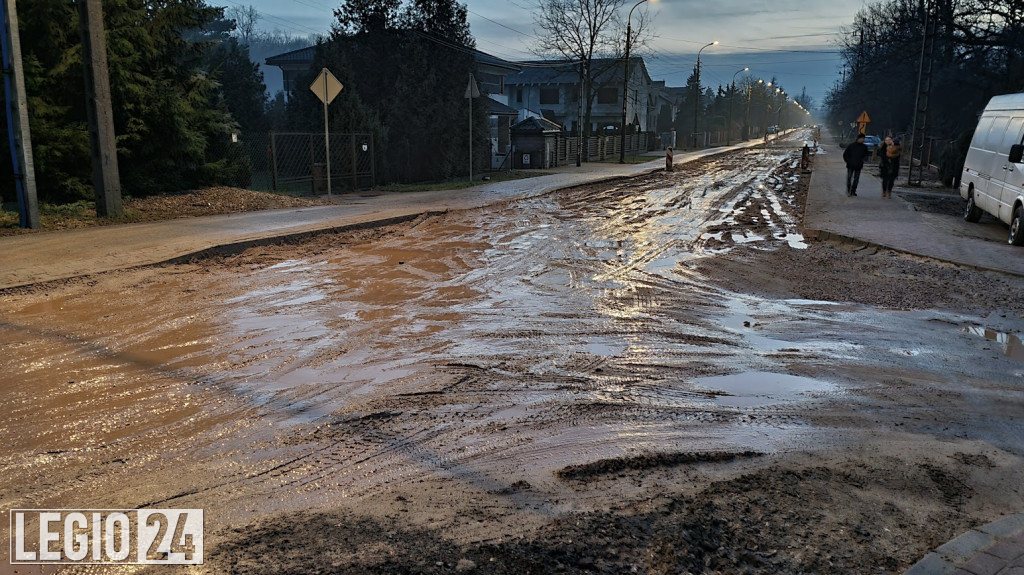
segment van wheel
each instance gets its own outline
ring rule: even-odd
[[[1008,243],[1016,246],[1020,246],[1024,245],[1024,206],[1017,205],[1014,211],[1014,214],[1010,224],[1009,231]]]
[[[975,223],[981,219],[983,211],[976,205],[972,191],[967,200],[967,203],[963,215],[964,220],[968,222]]]

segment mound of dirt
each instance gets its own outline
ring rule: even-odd
[[[328,204],[327,199],[316,196],[300,197],[221,186],[179,193],[127,199],[124,203],[124,215],[119,218],[100,218],[96,216],[94,202],[79,202],[75,204],[55,206],[42,206],[40,216],[43,231],[52,231],[122,223],[148,222],[202,216],[276,209],[295,208]],[[11,217],[0,218],[0,236],[33,232],[17,228],[17,214],[6,214]]]

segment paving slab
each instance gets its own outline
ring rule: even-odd
[[[842,155],[843,151],[834,140],[826,137],[821,143],[815,157],[805,210],[804,229],[808,239],[846,239],[976,268],[1024,276],[1024,248],[1007,244],[1008,227],[994,218],[987,218],[981,223],[969,223],[958,217],[917,211],[913,205],[897,196],[902,191],[920,191],[900,184],[891,198],[881,198],[881,183],[876,166],[868,165],[863,169],[856,197],[848,197],[845,190],[846,170]],[[905,166],[899,182],[906,183]]]
[[[969,531],[932,551],[903,574],[906,575],[928,575],[941,574],[964,575],[1024,575],[1024,513],[1017,513]]]

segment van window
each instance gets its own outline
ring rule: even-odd
[[[991,116],[981,118],[975,130],[970,147],[976,149],[985,149],[989,136],[993,119]]]
[[[1012,117],[1007,134],[1007,139],[1009,144],[1024,144],[1024,116],[1017,117]]]
[[[1001,155],[1009,151],[1004,149],[1004,136],[1011,119],[1008,116],[994,118],[992,126],[985,141],[984,148],[991,151],[997,152]]]

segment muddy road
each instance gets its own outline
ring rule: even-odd
[[[1024,281],[885,251],[803,242],[800,218],[808,181],[793,145],[732,152],[662,172],[472,210],[436,215],[389,227],[318,236],[301,244],[253,248],[234,256],[108,274],[0,294],[0,501],[7,508],[204,508],[207,561],[199,572],[488,573],[899,573],[936,546],[972,527],[1024,509],[1024,349],[1021,345]]]

